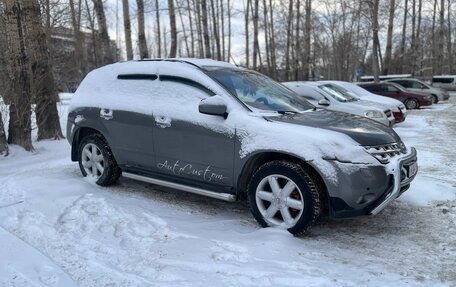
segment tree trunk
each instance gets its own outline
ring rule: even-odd
[[[177,54],[177,34],[176,21],[174,4],[174,0],[168,0],[168,8],[170,24],[171,44],[169,53],[169,57],[171,58],[175,58]]]
[[[379,0],[374,0],[373,3],[372,11],[373,39],[373,51],[372,56],[373,54],[372,60],[374,81],[377,82],[379,81],[379,67],[378,50],[379,46],[378,37],[378,16],[379,4]]]
[[[31,90],[34,97],[33,99],[36,105],[35,111],[38,130],[38,140],[49,139],[59,139],[63,137],[60,125],[59,116],[56,104],[59,99],[53,75],[52,73],[53,69],[50,58],[49,50],[46,40],[46,35],[42,25],[40,7],[38,0],[29,0],[23,2],[22,8],[24,17],[24,26],[27,32],[28,45],[31,67]]]
[[[277,80],[278,80],[277,64],[276,57],[276,49],[275,38],[274,17],[272,0],[269,0],[269,9],[271,12],[269,13],[270,21],[270,39],[271,67],[273,71],[272,77]]]
[[[194,36],[194,23],[192,15],[192,10],[190,6],[190,0],[188,0],[186,1],[187,5],[187,11],[189,19],[190,31],[190,42],[191,52],[190,56],[193,57],[195,57],[195,53]]]
[[[194,8],[196,5],[196,19],[195,19],[197,31],[198,55],[201,59],[205,57],[204,47],[205,48],[203,39],[202,24],[201,5],[200,0],[194,0],[192,1]]]
[[[214,3],[215,0],[210,0],[212,17],[213,26],[212,24],[214,38],[216,47],[217,60],[221,61],[221,52],[220,39],[218,31],[218,24],[216,18],[216,13]]]
[[[388,27],[387,34],[387,42],[386,46],[384,62],[383,69],[383,74],[386,75],[389,73],[390,68],[390,64],[392,53],[392,45],[393,29],[394,25],[395,7],[395,0],[390,0],[389,15]]]
[[[301,14],[300,16],[301,9],[300,11],[301,2],[302,1],[298,0],[296,2],[296,17],[295,38],[295,42],[294,40],[295,45],[294,52],[295,56],[294,63],[294,80],[298,80],[300,77],[300,57],[301,55],[300,50],[301,52],[300,43],[300,36],[301,26],[300,22]]]
[[[435,28],[437,8],[437,4],[438,0],[434,0],[433,7],[432,27],[432,47],[431,51],[432,67],[432,73],[435,74],[436,72],[436,54],[437,50],[436,37]]]
[[[7,156],[8,154],[8,148],[5,131],[3,122],[2,118],[2,114],[0,111],[0,155]]]
[[[145,30],[145,25],[144,4],[144,0],[136,0],[137,4],[138,30],[138,44],[139,48],[140,58],[141,59],[149,58],[149,54],[147,44]]]
[[[451,74],[453,74],[453,63],[452,44],[452,38],[451,19],[451,4],[452,4],[451,0],[448,0],[447,17],[447,23],[448,27],[447,28],[448,32],[447,41],[448,61],[449,65],[448,73]]]
[[[254,6],[252,18],[253,22],[253,59],[252,63],[253,65],[253,69],[257,70],[257,63],[259,52],[258,28],[259,12],[259,0],[254,0]]]
[[[401,65],[400,72],[403,73],[405,69],[406,64],[405,57],[405,52],[406,36],[407,22],[408,16],[407,18],[408,10],[408,0],[405,0],[404,14],[402,32],[402,36],[401,40],[400,53]]]
[[[444,38],[444,28],[445,30],[444,23],[444,17],[445,13],[444,12],[444,8],[445,0],[441,0],[440,9],[440,27],[438,36],[439,38],[438,44],[437,65],[437,74],[443,74],[444,70],[443,69],[444,62],[443,61]]]
[[[304,50],[304,55],[303,76],[303,80],[307,81],[308,79],[309,81],[309,73],[311,57],[310,53],[311,53],[311,40],[312,18],[312,11],[311,7],[312,1],[310,0],[306,0],[306,5],[305,10],[306,8],[305,25],[305,29]]]
[[[86,73],[86,68],[85,66],[87,61],[84,56],[83,47],[84,38],[81,32],[80,20],[81,10],[81,1],[79,1],[78,6],[78,11],[76,11],[74,4],[74,0],[69,0],[69,3],[72,23],[74,36],[74,40],[73,44],[74,50],[74,61],[76,68],[77,66],[78,72],[77,70],[78,77],[77,81],[81,81]],[[49,26],[49,32],[46,33],[51,33]],[[50,37],[50,35],[47,36]]]
[[[285,63],[286,80],[290,80],[290,58],[291,38],[292,21],[293,15],[293,1],[289,1],[289,6],[287,20],[287,27],[286,42]]]
[[[122,0],[123,18],[125,41],[126,50],[127,60],[132,60],[133,58],[132,38],[131,37],[131,26],[129,8],[129,1],[127,0]]]
[[[114,60],[113,48],[111,48],[111,44],[108,32],[105,13],[102,0],[92,0],[94,4],[94,8],[97,20],[99,32],[99,37],[101,41],[102,49],[102,65],[111,64]]]
[[[231,9],[230,0],[227,0],[227,8],[228,26],[228,39],[227,56],[227,61],[230,61],[231,57]]]
[[[264,26],[265,46],[266,53],[267,71],[269,76],[273,75],[272,74],[271,65],[270,53],[270,50],[269,45],[270,47],[269,27],[268,13],[266,0],[263,0],[263,18]]]
[[[203,33],[205,52],[205,58],[211,58],[211,51],[209,35],[208,23],[208,19],[207,4],[206,0],[201,0],[201,11],[202,23]]]
[[[244,28],[245,32],[245,53],[246,67],[249,67],[249,63],[250,57],[249,52],[250,54],[249,47],[249,23],[250,19],[249,15],[250,7],[250,1],[252,0],[247,0],[245,10]]]
[[[159,1],[157,0],[155,0],[156,24],[156,30],[157,48],[157,58],[161,58],[161,52],[162,48],[161,41],[161,31],[160,18]]]
[[[28,75],[29,61],[26,52],[24,31],[22,22],[24,17],[23,12],[17,0],[4,0],[4,14],[6,18],[6,30],[8,42],[9,68],[12,81],[10,89],[10,97],[8,140],[8,144],[16,144],[22,146],[25,150],[29,151],[33,150],[31,139],[31,103],[30,80]]]

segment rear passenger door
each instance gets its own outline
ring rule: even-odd
[[[113,95],[111,101],[118,102],[114,106],[122,107],[115,109],[101,107],[99,114],[102,123],[108,132],[107,138],[110,146],[119,165],[125,170],[134,169],[148,170],[154,167],[155,162],[152,135],[153,129],[152,104],[150,90],[154,88],[154,83],[159,81],[157,75],[151,74],[125,74],[117,76],[117,78],[123,90],[118,92],[119,95]],[[106,103],[106,107],[113,103]]]
[[[165,75],[159,75],[160,88],[154,99],[158,103],[153,112],[154,120],[154,147],[156,155],[156,162],[155,171],[165,177],[173,178],[178,181],[188,181],[192,183],[199,183],[207,185],[223,187],[232,187],[234,181],[233,176],[235,133],[234,128],[227,126],[224,118],[220,116],[207,115],[199,113],[199,104],[201,100],[214,95],[214,93],[199,83],[185,78]]]

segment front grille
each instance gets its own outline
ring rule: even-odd
[[[401,142],[399,143],[394,143],[385,145],[371,146],[364,146],[364,147],[367,152],[373,156],[382,163],[388,163],[392,157],[402,154],[406,154],[406,149],[404,144]]]
[[[391,117],[392,113],[390,109],[386,110],[384,112],[387,117],[387,118]]]

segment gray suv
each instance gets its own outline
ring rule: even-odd
[[[83,176],[91,176],[98,185],[107,186],[115,183],[120,176],[229,201],[248,198],[252,214],[262,226],[279,226],[296,235],[304,233],[325,213],[337,218],[376,214],[407,189],[418,171],[415,148],[406,148],[399,137],[392,129],[372,120],[348,114],[319,109],[280,84],[259,73],[218,61],[195,59],[158,59],[117,63],[90,72],[76,92],[70,105],[67,128],[67,137],[71,146],[71,160],[78,161]]]

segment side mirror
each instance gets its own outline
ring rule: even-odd
[[[223,118],[226,119],[228,115],[227,111],[227,107],[225,102],[222,97],[218,95],[214,95],[214,96],[201,100],[199,104],[199,112],[203,114],[219,116],[225,117]]]
[[[318,105],[325,106],[329,106],[330,104],[330,102],[326,99],[322,99],[318,101]]]

